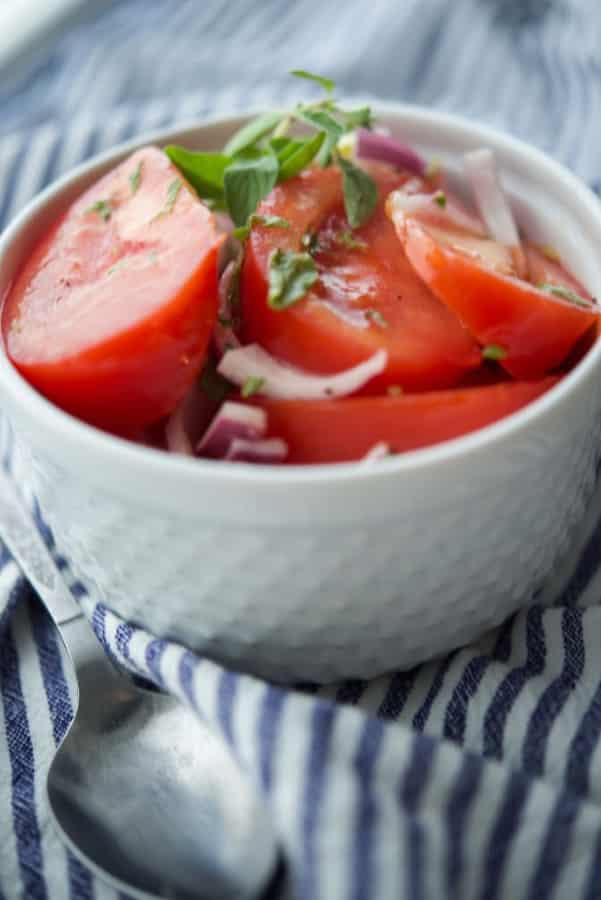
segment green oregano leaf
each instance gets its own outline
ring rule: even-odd
[[[343,174],[343,186],[345,210],[348,222],[352,229],[362,226],[372,215],[377,203],[377,186],[369,174],[342,157],[338,156],[336,162]]]
[[[141,182],[143,162],[144,161],[140,160],[134,171],[130,174],[129,179],[130,186],[132,194],[136,193],[139,187]]]
[[[269,267],[269,282],[268,303],[273,309],[282,310],[287,308],[302,299],[317,280],[318,275],[314,260],[308,253],[288,251],[278,249],[271,255]]]
[[[591,308],[590,302],[565,286],[558,285],[551,283],[543,282],[538,285],[539,289],[572,303],[578,306],[589,309]]]
[[[273,131],[283,118],[283,113],[279,112],[268,112],[255,118],[245,125],[237,132],[233,136],[225,145],[224,152],[227,156],[234,156],[254,146],[266,135]]]
[[[227,155],[220,153],[210,153],[190,151],[175,145],[171,145],[166,147],[164,152],[185,177],[188,182],[197,192],[201,198],[213,200],[217,206],[224,206],[223,191],[224,173],[231,160]]]
[[[85,210],[85,214],[94,213],[98,214],[105,223],[109,221],[113,212],[113,208],[110,201],[102,200],[97,201]]]
[[[507,350],[502,346],[495,344],[490,344],[483,347],[481,354],[484,359],[491,361],[503,361],[507,356]]]
[[[345,229],[336,234],[336,241],[343,246],[349,249],[367,250],[368,246],[367,243],[363,240],[355,235],[353,233],[350,229]]]
[[[300,69],[291,70],[290,74],[299,78],[310,80],[316,83],[329,93],[332,93],[335,89],[335,82],[331,79]]]
[[[292,152],[288,154],[284,160],[279,159],[280,164],[279,169],[278,181],[282,182],[296,175],[312,162],[319,152],[324,143],[326,136],[324,132],[320,131],[313,138],[300,142],[293,142],[298,145]]]
[[[227,208],[236,226],[243,226],[255,211],[258,205],[276,184],[279,168],[277,158],[273,153],[269,152],[258,157],[244,158],[237,159],[226,168],[224,175],[224,191]]]
[[[266,381],[264,377],[254,376],[248,376],[245,381],[241,389],[241,396],[244,398],[248,398],[260,392]]]
[[[272,228],[276,227],[283,228],[290,228],[290,222],[286,219],[278,216],[268,215],[267,216],[254,213],[249,217],[246,225],[234,229],[233,236],[240,240],[245,240],[248,236],[253,226],[257,224]]]

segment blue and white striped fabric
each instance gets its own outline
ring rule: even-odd
[[[228,671],[122,622],[83,595],[82,601],[107,652],[179,696],[222,734],[269,803],[289,862],[290,895],[303,900],[373,900],[600,898],[601,887],[601,488],[582,543],[557,582],[558,604],[521,613],[477,644],[405,673],[367,683],[357,681],[306,692],[288,692]],[[596,0],[373,0],[368,6],[357,0],[342,5],[315,0],[244,0],[223,4],[216,0],[138,0],[109,4],[61,38],[22,79],[0,89],[0,228],[44,185],[85,157],[143,130],[204,114],[284,101],[307,89],[284,76],[295,65],[332,75],[347,94],[377,95],[437,106],[487,121],[543,147],[595,186],[601,185],[601,11]],[[117,897],[65,851],[49,824],[43,789],[46,767],[72,716],[71,674],[55,633],[13,561],[0,545],[0,900]],[[0,454],[10,469],[10,440],[3,429]]]

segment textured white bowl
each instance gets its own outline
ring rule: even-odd
[[[601,342],[597,344],[578,367],[555,388],[521,412],[470,436],[366,466],[348,465],[276,468],[223,464],[174,457],[114,439],[64,414],[31,389],[0,351],[0,401],[16,435],[19,464],[72,567],[91,594],[125,618],[234,666],[282,680],[372,676],[395,667],[407,667],[472,639],[532,599],[576,533],[593,489],[600,446],[601,410]],[[601,295],[601,204],[576,178],[539,152],[505,136],[455,118],[415,108],[380,104],[375,108],[380,122],[424,152],[456,166],[463,150],[483,145],[494,147],[519,219],[535,238],[553,244],[593,294]],[[86,164],[45,191],[9,226],[0,240],[0,298],[36,240],[66,202],[137,145],[151,141],[217,149],[240,123],[240,119],[209,123],[147,137]]]

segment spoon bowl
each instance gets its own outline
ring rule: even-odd
[[[278,846],[266,808],[222,741],[205,727],[192,711],[170,695],[138,688],[111,664],[67,588],[30,515],[0,465],[0,536],[45,604],[59,631],[75,669],[78,691],[77,714],[48,771],[47,788],[50,810],[59,832],[75,854],[101,878],[129,897],[189,900],[250,900],[262,894],[278,867]]]

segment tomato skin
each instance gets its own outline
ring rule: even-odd
[[[479,348],[457,320],[422,283],[399,248],[394,229],[385,214],[384,205],[387,194],[406,179],[387,167],[375,166],[371,170],[379,191],[379,205],[371,219],[351,235],[366,246],[351,249],[337,242],[337,235],[349,229],[344,216],[340,173],[335,169],[311,169],[277,187],[258,209],[259,214],[281,216],[291,223],[288,229],[255,226],[248,240],[241,280],[243,342],[257,342],[278,357],[304,369],[319,372],[335,372],[356,365],[383,347],[388,352],[387,372],[370,382],[364,392],[376,393],[392,383],[413,391],[450,386],[481,362]],[[276,247],[298,252],[304,234],[317,231],[320,248],[314,255],[320,279],[307,296],[286,310],[274,310],[267,305],[269,257]],[[382,319],[368,318],[375,311]]]
[[[36,248],[17,279],[5,303],[2,316],[2,330],[10,358],[25,377],[48,398],[67,411],[91,423],[110,429],[143,427],[160,419],[176,406],[200,371],[217,312],[217,255],[222,239],[212,215],[193,195],[161,151],[147,147],[132,156],[82,195]],[[106,222],[90,209],[98,199],[114,193],[115,211]],[[175,178],[182,182],[172,209],[164,204]],[[141,165],[141,183],[135,193],[130,186],[129,177]]]
[[[504,275],[474,261],[464,254],[437,241],[426,227],[412,217],[406,217],[398,232],[408,258],[418,274],[432,290],[459,318],[480,343],[501,345],[508,354],[500,363],[513,377],[523,379],[538,378],[560,365],[577,341],[598,318],[597,311],[583,308],[542,292],[529,283]]]
[[[268,416],[269,434],[283,438],[289,446],[288,463],[294,464],[338,462],[359,460],[377,443],[386,442],[396,454],[431,445],[472,432],[522,408],[557,383],[558,377],[550,376],[536,382],[507,382],[486,386],[395,396],[359,396],[334,400],[277,400],[257,397],[250,402],[263,408]]]

